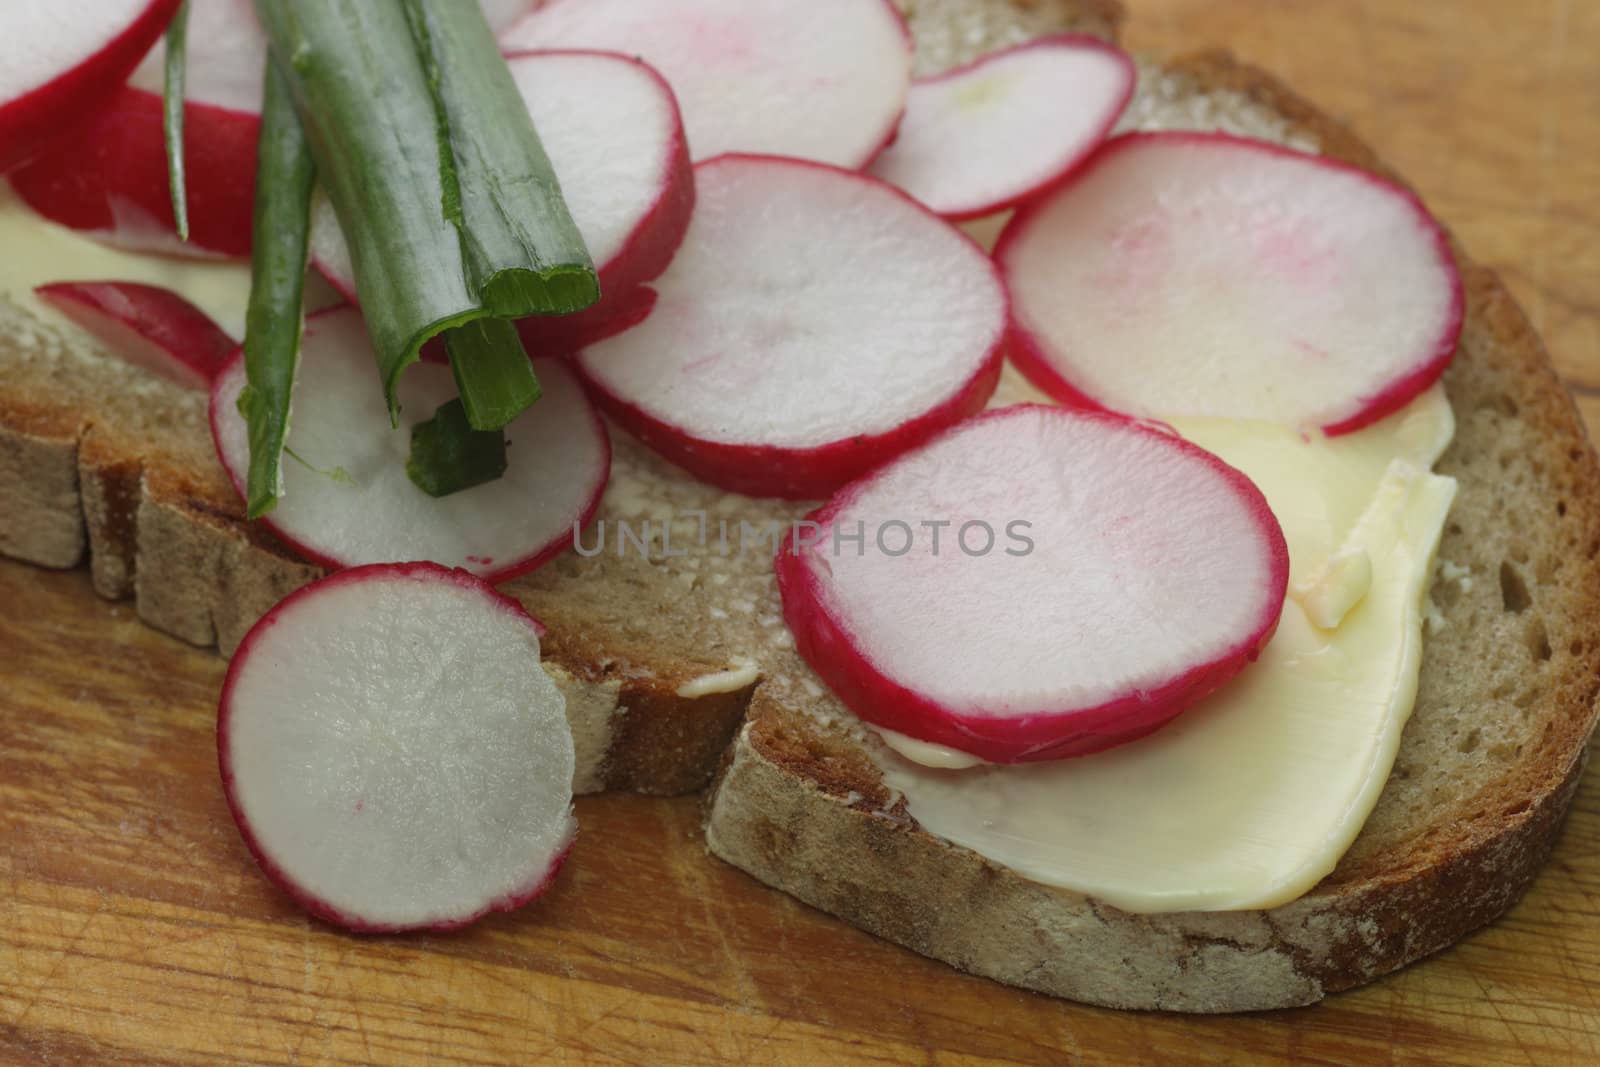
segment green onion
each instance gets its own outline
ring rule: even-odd
[[[476,430],[500,430],[540,398],[541,390],[514,324],[506,319],[484,318],[447,331],[444,336],[448,353],[468,422]],[[462,374],[462,368],[473,368],[474,374]]]
[[[445,213],[460,229],[467,280],[487,310],[500,317],[571,313],[593,304],[600,295],[589,254],[565,204],[553,168],[539,140],[526,106],[484,18],[457,17],[461,6],[448,0],[403,0],[439,117]]]
[[[411,447],[406,470],[412,481],[431,496],[440,497],[497,479],[504,474],[507,464],[504,434],[471,429],[462,402],[458,399],[448,402],[439,408],[432,420],[416,424],[412,429]]]
[[[374,3],[369,0],[256,0],[256,12],[288,74],[308,140],[351,251],[356,283],[393,422],[398,425],[396,389],[401,373],[432,335],[479,319],[583,308],[599,295],[584,252],[576,268],[571,248],[529,249],[526,239],[544,239],[548,223],[526,223],[514,230],[507,213],[549,212],[549,198],[536,200],[526,167],[506,181],[492,169],[511,148],[483,147],[478,140],[533,140],[531,123],[475,2]],[[457,360],[456,374],[474,400],[469,413],[490,426],[504,409],[528,400],[528,381],[504,376],[500,361]],[[510,90],[479,101],[471,97],[482,72],[457,77],[458,69],[499,67]],[[421,56],[407,13],[414,9],[429,43],[427,63]],[[469,160],[462,168],[455,159],[458,119]],[[524,160],[543,161],[542,150],[522,144]],[[514,244],[525,254],[518,260],[495,259]],[[558,199],[554,176],[537,187]],[[435,134],[437,151],[424,151],[427,132]],[[483,351],[480,345],[457,346],[459,350]]]
[[[282,493],[282,452],[288,435],[291,397],[300,348],[311,195],[316,169],[290,96],[288,83],[274,60],[267,60],[262,118],[259,138],[253,236],[251,290],[247,313],[244,353],[248,384],[239,396],[238,408],[248,421],[250,457],[246,491],[248,516],[253,519],[273,509]]]
[[[186,47],[186,31],[190,0],[182,0],[166,30],[163,102],[163,127],[168,168],[170,194],[178,238],[184,242],[189,239],[184,146],[184,114]]]

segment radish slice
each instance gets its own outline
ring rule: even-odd
[[[34,294],[67,316],[128,362],[142,367],[186,387],[201,390],[209,388],[212,378],[238,347],[236,342],[204,312],[173,291],[156,286],[126,282],[61,282],[36,287]]]
[[[144,251],[249,255],[256,149],[267,42],[257,23],[251,0],[191,0],[187,38],[185,88],[185,164],[191,240],[187,246],[176,240],[162,126],[165,45],[157,45],[125,85],[110,93],[101,112],[72,144],[38,159],[12,177],[17,193],[41,215],[119,246]]]
[[[119,246],[163,253],[247,256],[250,252],[256,156],[267,40],[255,17],[253,0],[191,0],[186,53],[185,156],[191,241],[176,240],[162,128],[162,100],[165,52],[162,43],[153,48],[123,88],[105,87],[96,118],[67,144],[19,170],[12,180],[20,196],[41,215]],[[485,0],[481,5],[493,24],[502,29],[526,15],[537,0]]]
[[[118,87],[161,34],[178,6],[178,0],[7,0],[0,8],[0,31],[7,43],[6,61],[0,68],[0,174],[8,171],[75,129]]]
[[[401,379],[402,426],[391,431],[381,390],[375,388],[373,356],[360,314],[347,307],[310,316],[307,323],[288,445],[300,459],[284,458],[285,496],[263,523],[310,559],[334,567],[407,560],[430,560],[499,581],[535,568],[564,549],[597,508],[608,477],[611,451],[604,427],[567,367],[554,360],[534,361],[544,397],[506,428],[508,467],[503,478],[442,498],[431,498],[409,480],[405,468],[412,425],[430,419],[437,408],[457,394],[449,368],[430,363],[414,364]],[[237,410],[237,398],[246,381],[242,353],[219,373],[211,394],[211,426],[219,457],[242,495],[249,458],[247,424]]]
[[[217,728],[218,753],[226,799],[250,852],[269,878],[312,915],[361,932],[454,928],[527,903],[548,888],[571,847],[576,828],[571,808],[575,753],[562,695],[540,666],[537,625],[516,602],[460,571],[416,563],[355,568],[306,586],[277,605],[252,628],[235,654],[222,689]]]
[[[634,59],[601,53],[555,52],[517,55],[508,62],[561,184],[566,201],[599,272],[603,299],[579,315],[525,320],[520,327],[531,352],[542,355],[569,352],[589,341],[611,334],[639,317],[637,286],[659,275],[670,263],[688,225],[694,202],[694,181],[682,125],[671,91],[656,72]],[[355,300],[354,269],[332,205],[319,198],[312,235],[312,257],[320,272],[348,299]]]
[[[1462,321],[1462,289],[1445,234],[1410,192],[1367,173],[1335,162],[1224,134],[1160,133],[1124,135],[1106,144],[1064,187],[1020,211],[1003,233],[995,254],[1009,284],[1021,333],[1017,364],[1036,385],[1060,400],[1139,414],[1224,416],[1267,420],[1337,434],[1357,429],[1401,408],[1438,378],[1453,354]]]
[[[501,37],[521,48],[591,48],[638,56],[662,72],[678,96],[696,160],[734,152],[790,155],[853,168],[863,166],[892,138],[910,83],[911,41],[901,17],[887,0],[621,0],[550,0]]]
[[[1137,72],[1126,54],[1093,37],[1065,35],[1034,41],[986,56],[970,65],[913,83],[896,139],[874,162],[870,173],[901,188],[941,215],[956,220],[972,219],[1014,206],[1067,174],[1104,140],[1132,96]]]
[[[799,498],[818,497],[983,406],[997,382],[1007,330],[1006,295],[990,261],[974,243],[895,189],[859,174],[813,163],[767,157],[728,156],[696,166],[697,207],[683,246],[672,265],[655,284],[658,302],[641,325],[582,351],[577,364],[606,412],[669,459],[708,481],[738,493]]]
[[[1256,657],[1276,627],[1287,587],[1288,557],[1284,538],[1261,493],[1245,476],[1167,430],[1106,413],[1023,404],[984,413],[852,485],[796,526],[775,560],[785,615],[801,653],[848,707],[869,723],[995,762],[1010,763],[1087,754],[1147,734],[1216,689]]]

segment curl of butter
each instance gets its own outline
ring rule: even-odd
[[[733,692],[746,688],[756,682],[760,676],[759,664],[749,660],[736,660],[730,668],[722,671],[705,674],[682,683],[676,690],[676,695],[685,699],[694,699],[710,695]]]
[[[1343,549],[1329,558],[1312,578],[1296,584],[1290,594],[1303,609],[1309,621],[1323,631],[1336,630],[1347,614],[1366,596],[1372,585],[1373,569],[1369,554],[1364,547],[1352,546]]]
[[[981,765],[986,765],[988,761],[953,748],[923,741],[882,727],[873,726],[885,745],[905,759],[922,766],[937,769],[962,770]]]

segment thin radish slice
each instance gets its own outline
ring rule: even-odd
[[[848,487],[794,529],[775,560],[785,615],[801,653],[848,706],[867,722],[994,762],[1011,763],[1087,754],[1145,735],[1220,686],[1256,657],[1275,629],[1285,595],[1289,563],[1284,538],[1260,491],[1242,474],[1167,430],[1116,415],[1021,404],[982,414]]]
[[[266,44],[250,0],[191,0],[186,52],[185,159],[191,242],[185,247],[175,236],[162,126],[165,46],[155,47],[125,85],[108,94],[103,109],[72,143],[41,157],[12,176],[14,188],[27,203],[43,216],[121,247],[167,253],[249,255],[256,149]]]
[[[1226,416],[1267,420],[1338,434],[1358,429],[1402,407],[1437,379],[1453,355],[1462,320],[1462,288],[1445,234],[1409,191],[1349,166],[1225,134],[1156,133],[1126,135],[1107,143],[1065,186],[1020,211],[1003,233],[995,254],[1011,290],[1020,335],[1017,364],[1035,384],[1058,399],[1137,414]]]
[[[669,459],[715,485],[751,495],[815,498],[982,407],[997,382],[1007,331],[1007,297],[990,261],[970,240],[892,187],[853,172],[791,159],[729,155],[696,166],[697,206],[685,242],[673,264],[656,282],[657,304],[641,325],[582,351],[577,364],[604,410]]]
[[[895,141],[874,161],[869,173],[905,190],[937,213],[953,220],[971,219],[1009,208],[1065,176],[1104,140],[1131,98],[1137,74],[1130,59],[1116,48],[1091,36],[1063,35],[1033,41],[980,58],[972,64],[913,83]]]
[[[347,306],[308,317],[288,445],[295,455],[283,463],[285,497],[263,521],[284,540],[311,559],[333,567],[408,560],[430,560],[499,581],[535,568],[564,549],[597,508],[609,474],[610,450],[604,426],[566,366],[555,360],[535,360],[543,398],[506,428],[509,467],[502,478],[443,498],[431,498],[409,480],[405,468],[411,428],[457,394],[449,368],[421,362],[408,369],[400,384],[402,427],[391,431],[381,391],[374,388],[373,354],[359,313]],[[245,377],[242,353],[227,365],[213,384],[210,408],[212,431],[223,466],[242,493],[249,462],[247,426],[236,405]]]
[[[216,373],[237,349],[237,343],[205,313],[177,293],[161,287],[129,282],[60,282],[37,287],[34,294],[70,318],[122,358],[188,388],[207,390]]]
[[[37,213],[121,247],[172,254],[244,256],[250,253],[256,152],[267,41],[255,17],[253,0],[191,0],[186,53],[185,151],[191,241],[182,244],[175,236],[162,127],[165,46],[152,48],[125,86],[108,85],[97,102],[98,114],[71,142],[44,155],[12,176],[17,192]],[[481,5],[499,29],[519,20],[534,6],[535,0],[485,0]]]
[[[639,317],[637,287],[665,270],[687,229],[694,202],[694,181],[681,119],[670,89],[654,70],[628,57],[592,52],[551,52],[517,55],[508,62],[561,184],[569,208],[600,274],[602,301],[576,316],[525,320],[521,328],[531,351],[538,355],[561,354],[613,332]],[[355,300],[354,269],[332,205],[319,198],[312,235],[312,257],[320,272],[348,299]]]
[[[786,0],[550,0],[501,37],[511,45],[526,48],[590,48],[638,56],[662,72],[678,97],[696,161],[731,152],[789,155],[854,168],[865,165],[892,138],[910,84],[911,42],[901,17],[887,0],[816,0],[801,4]]]
[[[571,805],[575,754],[563,696],[539,665],[539,630],[520,605],[472,576],[428,563],[354,568],[307,586],[281,602],[253,627],[233,657],[223,688],[216,731],[224,794],[245,842],[265,874],[309,913],[361,933],[454,928],[527,903],[548,888],[570,849],[576,829]]]
[[[177,8],[179,0],[7,0],[0,8],[0,31],[8,45],[5,63],[0,66],[0,174],[8,171],[74,131],[113,93],[156,41]]]

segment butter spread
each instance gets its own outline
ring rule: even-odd
[[[1130,912],[1267,908],[1297,898],[1327,874],[1356,836],[1383,788],[1415,697],[1420,658],[1423,599],[1456,483],[1428,472],[1453,434],[1453,418],[1441,388],[1435,387],[1402,411],[1356,434],[1330,439],[1271,424],[1217,419],[1170,420],[1177,431],[1246,473],[1262,490],[1285,532],[1291,559],[1291,586],[1308,592],[1286,601],[1278,630],[1258,661],[1220,692],[1144,739],[1089,757],[1025,766],[938,770],[890,749],[876,752],[887,786],[904,796],[909,812],[926,830],[1046,884],[1089,894]]]
[[[0,295],[71,337],[83,340],[87,336],[79,327],[33,295],[34,286],[61,281],[129,281],[164,287],[179,293],[210,316],[235,339],[242,338],[250,283],[250,266],[248,260],[200,259],[138,253],[116,249],[39,217],[18,198],[7,183],[0,181],[0,250]],[[308,307],[315,301],[308,293]]]

